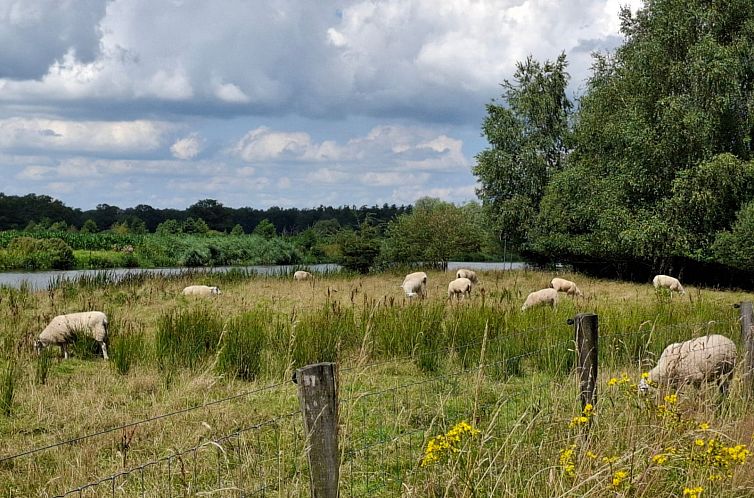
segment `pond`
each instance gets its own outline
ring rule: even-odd
[[[270,275],[290,272],[294,268],[305,268],[313,272],[330,272],[339,270],[341,265],[333,264],[317,264],[313,265],[279,265],[235,266],[204,268],[191,268],[181,267],[144,269],[146,268],[93,270],[44,271],[34,272],[0,272],[0,286],[19,288],[24,283],[34,290],[46,289],[51,281],[68,280],[74,280],[83,275],[91,276],[101,272],[106,272],[117,279],[129,275],[146,273],[168,275],[189,271],[224,272],[235,269],[255,272],[264,275]],[[448,272],[460,268],[466,268],[476,270],[501,270],[522,269],[526,267],[526,263],[520,262],[448,262]]]

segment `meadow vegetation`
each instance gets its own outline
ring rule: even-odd
[[[0,288],[0,478],[3,496],[50,496],[115,473],[201,445],[198,449],[114,483],[118,496],[196,495],[258,489],[263,482],[268,496],[305,495],[308,484],[298,408],[295,386],[290,381],[294,369],[318,361],[339,362],[343,496],[628,496],[740,496],[754,492],[754,474],[748,453],[754,428],[747,385],[737,372],[728,400],[720,399],[713,387],[639,396],[635,385],[668,343],[715,331],[739,341],[740,329],[733,303],[753,298],[747,293],[688,287],[685,298],[655,292],[650,284],[630,284],[572,275],[586,296],[582,299],[563,298],[557,308],[519,309],[529,291],[545,287],[554,274],[535,271],[483,272],[471,300],[451,304],[445,299],[450,273],[429,270],[429,299],[408,301],[399,287],[403,273],[319,275],[314,281],[294,282],[289,274],[264,276],[239,271],[221,274],[194,272],[172,276],[138,276],[118,282],[104,276],[52,282],[46,291]],[[96,344],[81,338],[70,350],[72,358],[62,362],[56,349],[35,357],[31,342],[54,315],[96,308],[109,314],[111,362],[98,357]],[[597,405],[585,412],[580,405],[574,367],[573,330],[565,320],[586,311],[600,315],[600,373]],[[123,425],[122,429],[11,460],[7,456]],[[224,294],[204,299],[179,294],[187,284],[220,285]],[[110,482],[81,496],[111,496]],[[170,413],[175,415],[128,427],[129,423]],[[222,436],[255,428],[229,439]]]

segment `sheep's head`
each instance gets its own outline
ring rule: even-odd
[[[406,294],[409,299],[415,298],[418,294],[415,292],[407,292],[407,294]]]
[[[216,286],[210,288],[212,294],[222,294],[221,290]]]
[[[45,346],[45,344],[40,340],[38,339],[34,341],[34,348],[36,355],[40,355]]]

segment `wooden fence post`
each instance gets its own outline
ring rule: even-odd
[[[742,341],[745,350],[744,363],[744,370],[743,374],[751,388],[752,384],[754,372],[754,310],[751,301],[745,301],[740,303],[740,314]]]
[[[339,494],[339,478],[338,421],[338,407],[335,363],[318,363],[296,370],[295,379],[298,385],[298,395],[303,416],[304,426],[307,439],[307,453],[310,471],[312,498],[337,498]]]
[[[575,332],[577,351],[577,371],[580,381],[580,394],[582,409],[588,404],[596,405],[596,390],[598,367],[598,315],[591,313],[581,313],[574,316],[573,323],[575,328]]]

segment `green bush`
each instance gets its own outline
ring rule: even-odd
[[[10,242],[8,246],[8,253],[17,261],[21,268],[31,270],[66,269],[70,269],[74,267],[76,262],[72,248],[61,239],[57,238],[39,239],[28,237],[17,237]]]

